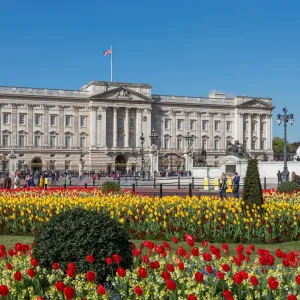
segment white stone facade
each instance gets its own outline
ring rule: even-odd
[[[194,138],[190,145],[193,150],[206,148],[209,164],[216,164],[225,154],[228,141],[239,140],[254,158],[272,157],[272,113],[273,107],[271,98],[263,98],[240,96],[227,99],[225,94],[217,93],[210,94],[207,98],[153,95],[149,84],[120,83],[97,81],[93,81],[76,91],[29,88],[0,87],[1,110],[0,115],[0,155],[7,157],[14,147],[18,168],[24,169],[40,165],[45,168],[78,170],[79,159],[83,158],[85,170],[115,170],[116,168],[126,170],[140,170],[141,166],[140,135],[144,135],[145,172],[149,170],[149,152],[151,144],[150,135],[153,128],[158,136],[156,143],[158,150],[159,170],[175,168],[171,156],[176,155],[176,167],[184,170],[184,149],[189,145],[185,138],[189,132]]]

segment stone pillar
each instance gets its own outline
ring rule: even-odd
[[[193,159],[191,149],[192,148],[186,147],[184,151],[185,165],[185,170],[188,171],[192,171],[193,165]]]
[[[10,177],[14,177],[15,173],[15,172],[17,169],[17,158],[15,154],[13,153],[12,153],[8,156],[9,160],[9,175]],[[12,184],[13,186],[13,181]]]
[[[272,148],[272,130],[271,125],[272,127],[271,120],[271,114],[266,114],[266,150],[271,150]]]
[[[140,147],[140,137],[142,132],[141,131],[141,116],[142,110],[141,108],[137,108],[136,115],[136,147]]]
[[[248,113],[248,133],[249,145],[249,149],[252,150],[252,118],[250,113]]]
[[[91,148],[95,148],[96,147],[97,129],[97,107],[93,107],[95,106],[91,107],[91,130],[90,128],[91,136]]]
[[[239,133],[240,132],[241,128],[239,125],[240,120],[239,119],[239,115],[237,107],[235,110],[234,119],[234,138],[235,140],[239,140],[239,141],[241,143],[243,142],[241,141],[239,139]],[[243,126],[242,129],[243,131]]]
[[[16,146],[17,144],[17,124],[18,120],[17,115],[17,104],[12,103],[12,109],[11,126],[12,130],[11,141],[11,146]]]
[[[144,111],[146,114],[146,119],[147,117],[146,124],[146,132],[144,133],[145,139],[145,147],[147,147],[151,146],[151,141],[150,137],[151,133],[151,108],[147,108],[149,109],[145,109]]]
[[[209,134],[209,138],[208,143],[209,141],[208,149],[212,150],[213,148],[214,135],[213,137],[214,126],[213,113],[209,113],[209,121],[208,126],[209,126],[208,130]]]
[[[59,131],[58,129],[59,135],[58,146],[61,147],[65,146],[64,145],[64,107],[65,106],[61,105],[59,107]]]
[[[237,136],[238,136],[237,140],[242,144],[244,144],[245,135],[244,134],[244,114],[240,112],[238,115],[238,129],[237,129],[238,131]]]
[[[44,111],[44,117],[43,119],[44,123],[44,127],[43,144],[41,145],[48,147],[49,143],[49,105],[43,105]]]
[[[80,146],[80,144],[78,140],[79,134],[79,122],[80,124],[79,117],[79,107],[75,106],[73,107],[74,113],[74,124],[73,128],[74,132],[73,141],[73,146],[76,147]],[[86,125],[87,127],[87,124]]]
[[[221,127],[220,130],[223,143],[223,149],[225,150],[227,149],[226,134],[226,117],[225,113],[221,113],[222,119],[221,123]],[[220,145],[220,146],[222,150],[222,145]]]
[[[117,107],[113,107],[113,148],[117,148],[118,144],[117,146],[117,109],[118,109]]]
[[[257,116],[257,136],[258,142],[257,149],[260,150],[261,150],[261,143],[262,145],[261,140],[261,118],[259,114]]]
[[[101,130],[99,127],[99,131],[101,131],[101,135],[100,144],[101,142],[102,147],[106,148],[107,147],[106,142],[106,133],[107,129],[106,122],[107,117],[106,112],[107,108],[106,106],[102,106],[101,121]]]
[[[129,107],[125,107],[125,112],[124,129],[125,140],[124,143],[125,141],[124,147],[127,148],[129,147],[129,112],[130,108]]]
[[[176,148],[176,132],[177,128],[175,127],[177,127],[176,120],[176,111],[172,110],[174,111],[171,111],[172,120],[171,125],[171,135],[172,137],[170,142],[170,147],[174,149]]]
[[[33,106],[32,104],[28,104],[28,134],[27,145],[29,146],[33,146]]]
[[[201,116],[201,112],[197,112],[197,118],[196,135],[197,137],[195,142],[196,148],[202,148],[202,144],[201,133],[202,124],[200,123],[202,123]]]
[[[151,146],[150,147],[149,159],[150,167],[150,174],[153,175],[154,175],[155,170],[157,172],[159,171],[158,160],[158,155],[157,146],[153,145]]]

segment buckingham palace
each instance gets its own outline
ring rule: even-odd
[[[250,156],[263,160],[271,159],[273,154],[272,147],[272,98],[242,96],[228,97],[222,93],[214,92],[205,97],[196,97],[152,94],[151,85],[146,84],[92,81],[78,90],[13,87],[0,86],[1,119],[0,126],[1,135],[0,154],[3,161],[13,152],[16,162],[16,168],[21,169],[33,168],[62,170],[66,169],[77,170],[80,160],[85,170],[124,171],[139,171],[143,165],[145,171],[151,170],[149,158],[152,145],[157,149],[158,171],[175,168],[185,170],[184,154],[188,146],[193,151],[206,150],[208,164],[218,165],[218,161],[225,155],[228,143],[238,140],[245,148]]]

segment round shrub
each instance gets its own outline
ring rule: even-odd
[[[107,181],[102,184],[101,190],[103,193],[106,192],[120,192],[120,186],[116,183],[118,182],[112,181]]]
[[[277,190],[278,192],[283,193],[287,193],[295,191],[299,191],[300,190],[300,186],[294,182],[290,181],[286,181],[288,182],[283,182],[278,185]]]
[[[132,263],[132,246],[127,233],[115,220],[111,219],[106,212],[100,212],[85,210],[81,208],[72,210],[68,210],[52,217],[48,222],[43,224],[34,239],[33,256],[38,260],[40,265],[50,270],[54,262],[57,262],[63,270],[66,270],[69,263],[72,262],[76,265],[77,269],[76,273],[88,272],[91,268],[96,271],[98,282],[104,282],[107,276],[115,272],[118,266],[125,268],[131,267]],[[106,258],[114,254],[118,254],[122,259],[120,263],[106,264]],[[91,254],[94,258],[94,263],[91,265],[87,260],[87,256]]]

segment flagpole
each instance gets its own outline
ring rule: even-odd
[[[111,83],[113,79],[113,74],[112,71],[113,73],[112,69],[113,63],[112,61],[113,57],[112,46],[111,47]]]

